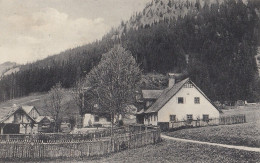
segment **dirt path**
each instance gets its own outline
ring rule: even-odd
[[[161,137],[165,139],[178,141],[185,142],[195,143],[199,144],[203,144],[222,147],[228,148],[241,150],[248,151],[256,152],[260,152],[260,148],[249,147],[243,146],[228,145],[224,144],[219,144],[215,143],[205,142],[200,141],[192,140],[177,138],[172,137],[164,135],[161,135]]]

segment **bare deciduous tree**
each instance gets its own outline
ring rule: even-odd
[[[79,111],[79,115],[81,116],[80,126],[83,127],[84,119],[84,114],[91,111],[91,107],[93,104],[91,102],[91,88],[86,86],[86,81],[85,79],[81,79],[79,80],[78,80],[72,90],[72,96],[74,101],[78,107]]]
[[[100,112],[110,114],[112,123],[111,127],[113,131],[114,119],[119,120],[120,114],[123,118],[127,111],[126,106],[135,103],[135,93],[136,89],[139,85],[139,82],[141,78],[141,72],[138,65],[130,52],[125,50],[122,46],[116,46],[107,53],[103,55],[99,64],[91,70],[91,71],[87,76],[87,80],[92,87],[98,103],[100,107]]]
[[[55,124],[54,125],[54,132],[59,131],[59,126],[58,128],[60,121],[61,123],[62,117],[62,113],[64,109],[63,109],[62,105],[62,101],[64,97],[64,91],[61,85],[61,83],[57,83],[56,85],[52,87],[50,91],[48,93],[48,99],[47,110],[53,119]]]

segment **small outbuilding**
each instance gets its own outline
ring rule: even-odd
[[[54,128],[53,126],[54,122],[52,118],[48,116],[39,116],[36,120],[36,121],[38,125],[38,131],[36,132],[43,133],[48,133],[53,132]]]

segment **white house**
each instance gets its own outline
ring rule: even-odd
[[[83,127],[89,126],[89,127],[91,126],[100,125],[104,127],[109,127],[111,123],[110,118],[110,116],[108,115],[101,115],[90,113],[88,113],[84,115]]]
[[[88,113],[84,115],[83,125],[84,127],[88,126],[99,125],[105,127],[110,127],[111,123],[111,118],[109,114],[102,114]],[[127,105],[126,108],[126,112],[124,116],[122,117],[120,114],[119,120],[123,120],[124,124],[129,124],[136,123],[136,116],[137,108],[133,105]],[[114,119],[114,123],[116,120],[117,119]]]
[[[157,125],[160,123],[169,123],[169,126],[173,122],[186,120],[203,119],[205,120],[213,118],[219,118],[220,112],[210,99],[206,95],[188,78],[181,81],[175,84],[175,79],[174,74],[169,74],[170,77],[169,82],[169,87],[164,90],[163,91],[156,100],[150,107],[144,109],[138,112],[139,116],[144,118],[143,123],[146,124]]]

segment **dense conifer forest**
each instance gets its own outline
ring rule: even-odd
[[[49,57],[43,60],[21,66],[20,71],[3,77],[0,82],[0,101],[5,101],[14,98],[28,95],[34,92],[46,92],[56,83],[61,82],[63,87],[68,88],[72,87],[76,81],[85,76],[94,66],[98,64],[102,54],[108,52],[115,44],[121,44],[125,49],[130,50],[137,62],[143,70],[143,73],[157,72],[165,75],[168,72],[183,73],[185,77],[190,77],[212,100],[227,101],[244,100],[255,101],[260,99],[260,81],[257,70],[256,60],[257,48],[260,44],[258,39],[260,35],[259,10],[255,7],[260,5],[258,1],[250,1],[246,4],[239,0],[229,0],[222,3],[206,4],[203,7],[199,2],[195,3],[185,3],[184,6],[176,5],[173,0],[169,0],[167,4],[162,4],[167,10],[185,8],[190,12],[183,16],[164,17],[165,13],[158,12],[160,20],[149,23],[140,23],[141,17],[152,17],[156,14],[151,11],[137,13],[131,20],[131,22],[122,22],[120,26],[112,30],[100,40],[87,45],[68,50],[57,55]],[[158,0],[153,0],[152,3],[158,3],[163,2]]]

